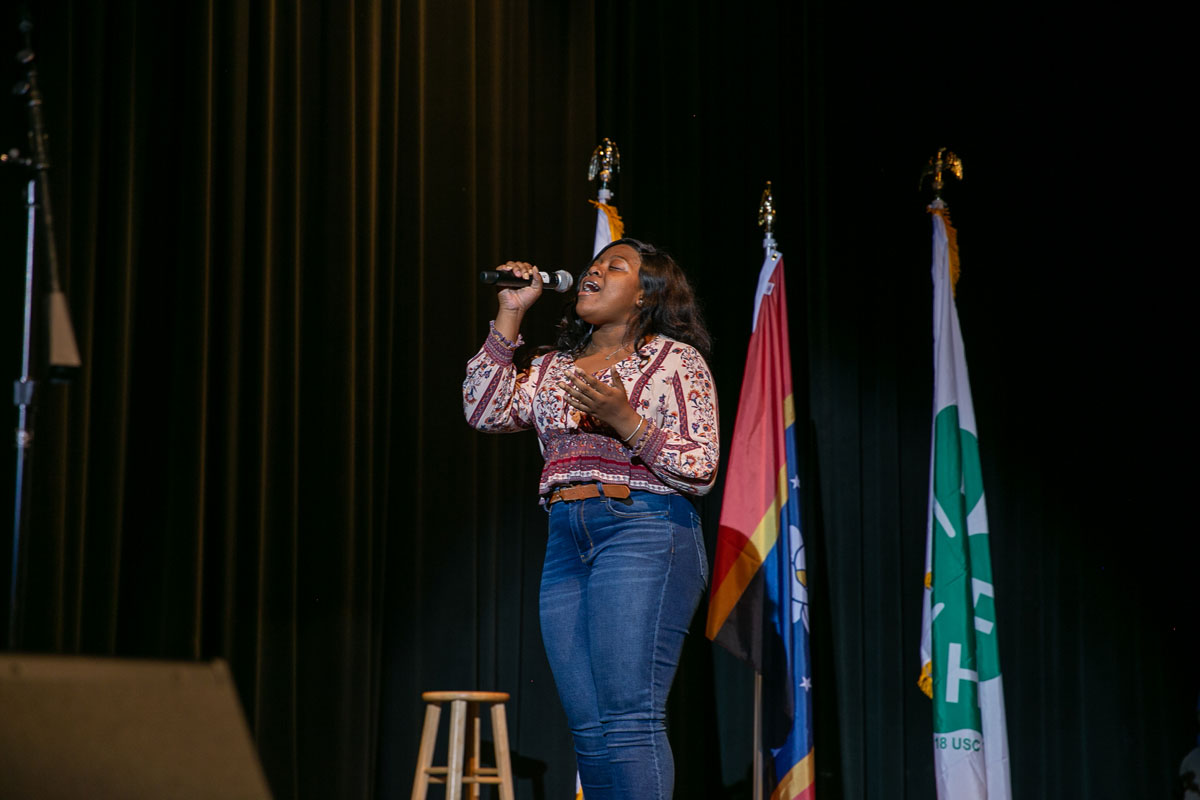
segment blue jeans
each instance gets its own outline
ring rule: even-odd
[[[626,500],[601,497],[549,506],[549,537],[540,590],[540,620],[545,649],[574,738],[578,767],[586,800],[629,800],[637,798],[668,799],[673,789],[674,767],[665,724],[666,699],[678,664],[684,638],[706,584],[708,567],[699,519],[685,497],[636,491]]]

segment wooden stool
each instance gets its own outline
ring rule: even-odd
[[[509,700],[509,694],[500,692],[468,691],[434,691],[421,694],[427,706],[411,800],[426,800],[429,783],[447,784],[446,800],[460,800],[463,786],[467,784],[469,800],[478,800],[480,784],[499,785],[500,800],[515,800],[504,703]],[[491,715],[496,767],[480,767],[480,732],[479,703],[492,703]],[[447,767],[431,766],[441,712],[441,703],[451,702],[451,712]],[[471,741],[471,751],[464,768],[464,748],[469,725]]]

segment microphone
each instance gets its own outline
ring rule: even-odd
[[[532,278],[523,279],[514,277],[510,271],[485,270],[480,272],[480,281],[485,284],[498,286],[504,288],[524,288],[532,285]],[[553,273],[539,271],[544,287],[560,293],[564,293],[570,290],[573,284],[573,276],[565,270],[559,270]]]

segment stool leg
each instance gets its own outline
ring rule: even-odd
[[[500,800],[515,800],[511,761],[504,703],[497,703],[492,706],[491,713],[493,736],[495,747],[495,757],[501,781],[500,786]]]
[[[429,774],[428,770],[431,766],[440,717],[441,706],[433,703],[427,705],[424,725],[419,750],[412,795],[412,800],[425,800],[427,796]]]
[[[451,704],[451,725],[448,759],[447,788],[446,796],[447,800],[461,800],[465,736],[466,710],[467,702],[463,700],[454,700]]]
[[[468,702],[468,734],[471,738],[471,747],[466,766],[466,774],[474,777],[478,777],[478,769],[480,765],[481,733],[481,721],[479,715],[479,704],[475,702]],[[467,793],[469,800],[479,800],[480,792],[480,786],[477,782],[473,782],[468,787]]]

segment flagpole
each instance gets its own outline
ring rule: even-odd
[[[978,800],[1011,800],[1012,792],[1002,678],[996,632],[995,588],[990,555],[992,534],[981,476],[978,430],[954,292],[959,271],[957,237],[941,192],[948,174],[962,180],[963,164],[959,158],[941,147],[923,174],[933,177],[935,199],[927,208],[932,214],[933,353],[934,357],[929,496],[926,532],[926,570],[922,614],[920,686],[932,697],[933,763],[938,798],[970,798]]]
[[[763,800],[764,768],[764,757],[762,737],[762,687],[763,681],[761,671],[755,670],[754,711],[753,796],[754,800]],[[770,258],[774,254],[776,243],[773,233],[773,226],[776,214],[771,191],[771,182],[767,181],[760,204],[758,221],[765,231],[763,245],[765,258]]]
[[[755,675],[754,693],[753,780],[753,800],[763,800],[763,777],[762,726],[762,673],[756,670]]]
[[[801,522],[800,479],[783,260],[774,237],[775,211],[769,183],[759,209],[759,224],[765,228],[764,255],[757,279],[750,338],[727,468],[730,476],[724,490],[705,635],[751,665],[756,674],[751,787],[755,800],[765,797],[812,800],[815,794],[809,642],[808,583]]]
[[[597,206],[597,224],[594,232],[593,249],[593,258],[605,247],[623,234],[623,224],[614,206],[610,204],[614,194],[609,185],[620,171],[620,153],[616,143],[606,137],[594,150],[589,162],[588,181],[599,181],[596,201],[588,201]],[[575,800],[585,800],[579,771],[577,767]]]

